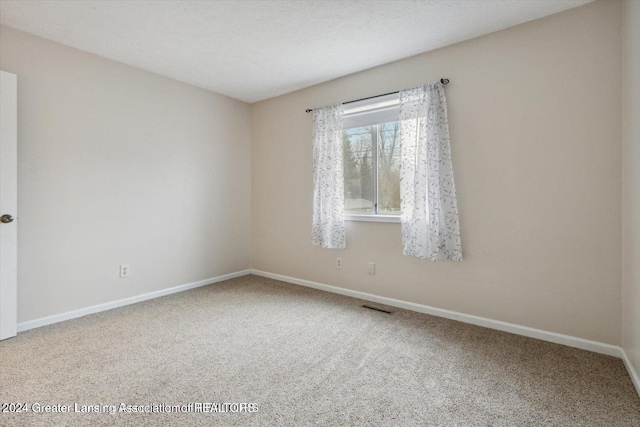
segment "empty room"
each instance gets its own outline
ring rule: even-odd
[[[88,0],[0,1],[0,426],[100,425],[347,426],[640,426],[640,0],[224,0],[196,1]]]

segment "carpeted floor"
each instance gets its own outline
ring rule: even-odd
[[[29,403],[29,413],[0,413],[0,425],[227,425],[497,426],[640,426],[640,400],[620,359],[395,308],[392,315],[361,308],[363,301],[254,276],[245,277],[25,332],[0,343],[0,402]],[[258,412],[119,413],[120,405],[184,405],[200,403],[256,403]],[[106,405],[103,410],[115,409],[117,413],[34,413],[46,405],[79,405]],[[255,405],[229,405],[226,410],[255,410]]]

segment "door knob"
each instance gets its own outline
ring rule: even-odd
[[[14,218],[10,215],[9,214],[5,214],[0,217],[0,221],[3,223],[9,223],[13,222]]]

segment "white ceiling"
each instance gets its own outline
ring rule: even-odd
[[[472,38],[588,3],[593,0],[328,0],[137,1],[71,1],[24,1],[0,0],[0,23],[70,46],[248,102],[255,102],[396,60]]]

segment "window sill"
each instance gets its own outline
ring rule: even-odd
[[[400,223],[400,216],[390,215],[377,215],[355,214],[345,214],[345,221],[354,221],[375,222]]]

